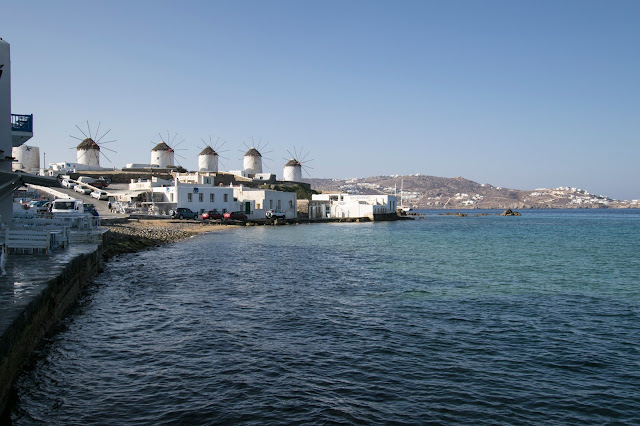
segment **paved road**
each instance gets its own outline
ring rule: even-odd
[[[62,188],[56,188],[56,191],[67,194],[71,198],[79,199],[86,203],[94,204],[97,211],[101,217],[115,217],[119,215],[110,212],[108,208],[108,201],[98,200],[88,195],[81,194],[76,192],[72,189]]]

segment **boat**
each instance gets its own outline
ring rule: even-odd
[[[403,197],[403,180],[401,180],[401,184],[400,195],[401,199],[400,204],[397,209],[406,213],[410,212],[412,208],[411,207],[404,204]]]

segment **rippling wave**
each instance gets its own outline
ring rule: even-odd
[[[487,217],[469,218],[430,216],[424,221],[388,223],[312,225],[249,228],[218,232],[111,261],[55,335],[41,348],[17,383],[19,401],[11,413],[14,424],[311,423],[520,423],[531,424],[608,423],[637,424],[640,420],[640,322],[639,259],[640,216],[637,212],[609,213],[581,212],[528,212],[520,218]]]

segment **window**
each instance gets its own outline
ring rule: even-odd
[[[261,206],[258,202],[256,205],[256,209],[261,209]]]
[[[188,202],[192,202],[192,193],[188,193],[187,196],[187,200]]]
[[[175,194],[171,193],[169,195],[170,202],[171,202],[175,201],[172,199],[174,198],[173,195]]]
[[[277,200],[277,210],[280,211],[281,211],[281,200]]]
[[[203,201],[203,193],[199,193],[199,202],[202,203]]]
[[[214,196],[215,194],[214,193],[210,193],[210,202],[214,202],[215,200],[215,196]]]
[[[292,209],[293,207],[293,201],[291,200],[289,200],[289,208]]]
[[[228,194],[224,194],[224,202],[228,202]]]
[[[269,202],[270,209],[273,209],[273,200],[270,199]]]

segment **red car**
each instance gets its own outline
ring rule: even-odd
[[[247,220],[247,216],[244,214],[240,212],[228,212],[223,214],[224,219],[239,220]]]
[[[222,219],[223,215],[216,210],[211,210],[213,211],[206,211],[201,214],[201,218],[204,220],[215,220]]]

